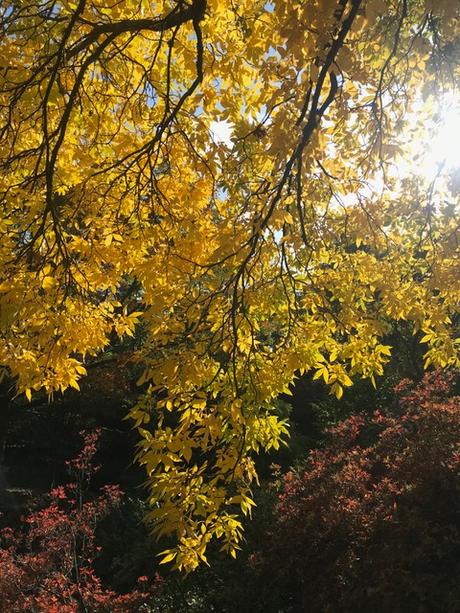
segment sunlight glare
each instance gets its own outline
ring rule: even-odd
[[[210,130],[211,136],[213,140],[216,144],[221,143],[225,144],[225,145],[230,148],[234,145],[231,140],[233,133],[233,124],[226,120],[222,120],[218,121],[212,121],[210,126]]]
[[[460,166],[459,146],[460,144],[460,97],[453,95],[446,99],[439,105],[440,111],[438,115],[439,118],[433,122],[432,139],[426,145],[426,151],[421,157],[421,173],[428,177],[433,177],[442,170],[446,171],[450,171]]]

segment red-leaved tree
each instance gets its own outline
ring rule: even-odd
[[[122,613],[138,610],[139,606],[151,598],[155,585],[140,577],[140,587],[123,596],[103,587],[93,568],[93,562],[100,548],[96,545],[95,534],[97,523],[119,503],[122,493],[117,485],[104,486],[97,497],[90,499],[87,489],[91,478],[98,469],[94,462],[100,430],[82,434],[84,441],[83,448],[76,458],[67,462],[69,472],[73,478],[72,483],[57,487],[49,493],[47,505],[21,518],[21,526],[15,530],[7,526],[0,531],[0,613],[26,612],[49,613],[105,612]]]
[[[331,429],[329,442],[323,450],[313,452],[302,469],[288,473],[284,478],[275,512],[275,525],[260,551],[252,557],[252,566],[258,571],[261,585],[269,585],[267,593],[259,596],[260,601],[265,598],[266,610],[301,612],[331,611],[415,612],[460,611],[460,428],[460,399],[449,393],[451,378],[435,373],[426,375],[421,385],[415,386],[404,380],[398,387],[399,407],[387,416],[377,411],[371,418],[353,416]]]

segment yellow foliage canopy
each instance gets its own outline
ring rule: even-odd
[[[241,0],[237,3],[224,0],[24,0],[0,2],[0,207],[0,362],[16,379],[18,392],[65,390],[85,374],[84,361],[108,345],[111,333],[132,335],[138,321],[143,323],[146,338],[134,359],[143,365],[142,383],[147,391],[130,414],[141,436],[138,458],[146,468],[153,506],[148,518],[159,533],[177,533],[177,544],[163,559],[189,571],[205,560],[206,545],[216,537],[233,556],[241,538],[240,514],[252,511],[251,482],[257,478],[252,457],[260,449],[277,448],[288,430],[272,409],[275,397],[288,389],[297,372],[315,371],[339,398],[354,378],[380,375],[391,349],[381,341],[393,321],[406,319],[425,334],[427,364],[459,365],[459,344],[449,325],[460,304],[458,179],[440,168],[431,181],[410,172],[398,173],[398,160],[409,158],[413,140],[427,138],[429,119],[444,94],[458,88],[460,43],[459,8],[457,0]],[[120,301],[119,288],[130,283],[135,290],[136,312]],[[216,137],[221,125],[231,125],[231,141]]]

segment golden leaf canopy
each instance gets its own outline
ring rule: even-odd
[[[142,365],[142,397],[130,413],[140,434],[138,460],[145,465],[152,506],[149,518],[156,532],[177,534],[177,546],[165,552],[164,561],[189,571],[204,561],[207,544],[215,538],[234,556],[242,536],[241,514],[251,514],[255,452],[279,447],[288,430],[273,404],[301,372],[312,371],[338,398],[354,378],[380,375],[392,349],[382,341],[394,321],[406,320],[425,335],[427,365],[459,366],[459,342],[454,333],[460,298],[458,173],[440,164],[431,177],[418,174],[413,143],[429,141],[435,115],[442,113],[444,99],[459,89],[460,8],[457,0],[241,0],[237,3],[224,0],[19,0],[0,3],[0,335],[0,363],[15,378],[19,394],[76,388],[90,358],[108,346],[113,335],[133,335],[140,323],[143,337],[132,359]]]

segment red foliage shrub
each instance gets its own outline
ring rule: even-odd
[[[449,396],[449,379],[437,373],[427,375],[420,385],[414,387],[406,380],[397,387],[400,398],[399,415],[385,415],[377,411],[371,418],[354,415],[330,431],[330,443],[322,450],[312,452],[306,465],[300,470],[288,473],[284,478],[275,512],[275,525],[262,550],[252,557],[252,564],[262,578],[270,579],[270,610],[303,612],[326,611],[372,611],[443,612],[460,610],[460,448],[460,398]]]
[[[75,613],[81,611],[121,613],[138,610],[138,606],[150,599],[153,588],[147,589],[145,577],[139,578],[143,588],[121,595],[104,588],[93,570],[93,562],[99,551],[95,538],[95,531],[98,521],[108,514],[121,499],[122,494],[117,485],[104,486],[96,498],[86,501],[85,491],[92,476],[99,469],[93,463],[100,431],[89,433],[83,433],[84,445],[78,456],[67,463],[69,471],[74,479],[70,484],[53,489],[48,496],[48,505],[21,519],[21,525],[18,529],[4,528],[0,531],[0,612]]]

